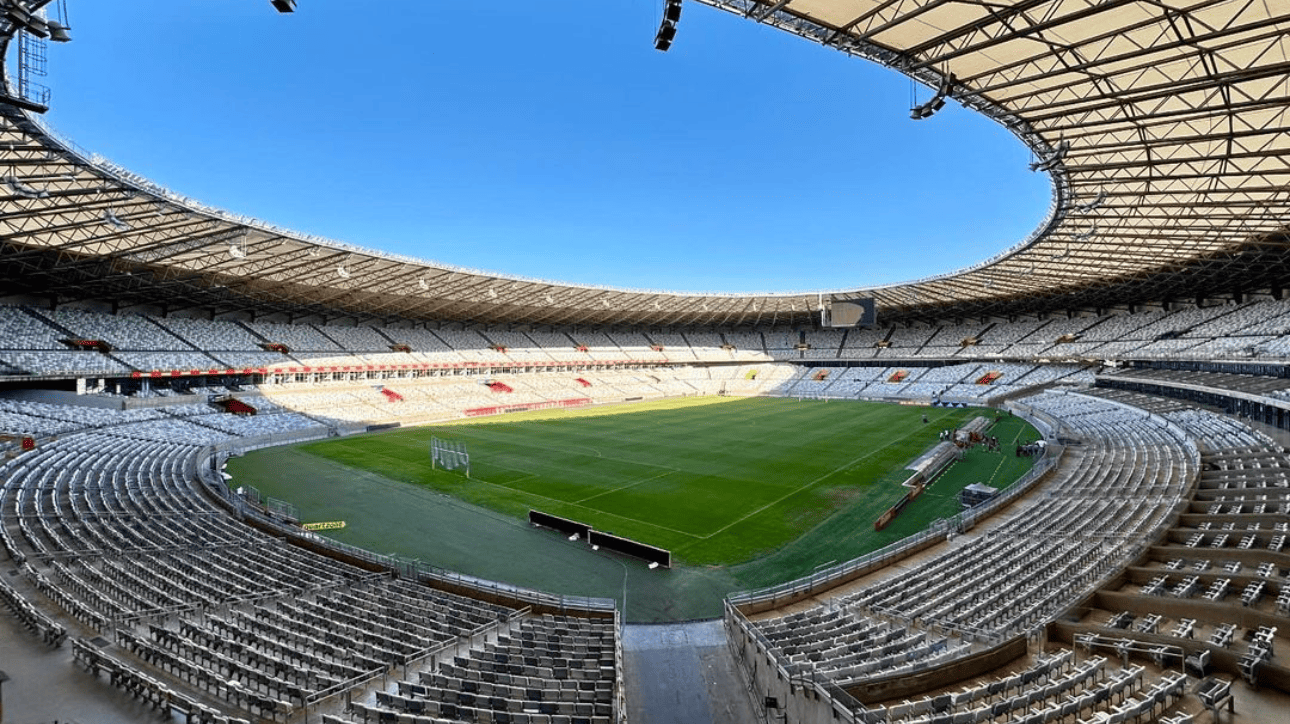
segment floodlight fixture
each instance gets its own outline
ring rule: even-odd
[[[291,13],[295,11],[296,5],[296,0],[271,0],[272,5],[281,13]]]
[[[1106,194],[1105,190],[1101,190],[1095,198],[1090,201],[1075,206],[1075,210],[1079,212],[1084,213],[1094,210],[1100,207],[1106,198]]]
[[[55,42],[65,43],[71,41],[71,37],[69,33],[69,27],[55,20],[47,20],[47,26],[49,33],[49,39]]]
[[[1030,164],[1031,171],[1050,171],[1063,161],[1070,148],[1070,142],[1062,138],[1049,154],[1043,156],[1037,161]]]
[[[922,120],[930,117],[945,106],[946,100],[950,95],[956,82],[956,76],[952,73],[948,73],[943,76],[935,94],[926,102],[912,107],[910,111],[910,119],[915,120]]]
[[[666,51],[670,48],[676,33],[677,24],[681,16],[682,6],[682,0],[666,0],[663,17],[655,38],[655,49],[661,51]]]
[[[104,210],[103,219],[104,223],[118,230],[128,230],[130,225],[115,214],[111,209]]]
[[[48,191],[37,189],[26,184],[13,175],[4,176],[4,181],[9,187],[14,194],[20,197],[30,199],[41,199],[50,197]]]
[[[656,50],[666,52],[670,47],[676,33],[676,25],[664,22],[660,27],[656,35],[655,42],[655,46]]]

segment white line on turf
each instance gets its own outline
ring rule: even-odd
[[[515,488],[505,485],[490,482],[480,478],[471,478],[471,483],[479,483],[551,501],[563,505],[570,505],[587,509],[596,513],[620,519],[626,521],[668,531],[691,538],[699,539],[701,536],[691,533],[625,516],[615,514],[589,506],[580,505],[579,503],[566,501],[525,490]]]
[[[628,489],[644,483],[649,482],[676,472],[681,472],[678,470],[667,471],[614,488],[597,493],[574,502],[577,504],[581,504],[598,497],[612,493]]]

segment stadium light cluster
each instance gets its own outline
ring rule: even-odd
[[[1049,154],[1030,164],[1030,171],[1050,171],[1063,161],[1070,147],[1070,142],[1062,138]]]
[[[3,181],[7,184],[14,195],[27,199],[43,199],[49,197],[49,193],[44,190],[37,189],[24,183],[13,175],[3,177]]]
[[[110,209],[106,209],[103,214],[103,223],[119,231],[123,231],[131,229],[130,224],[119,217]]]
[[[666,52],[670,47],[676,33],[676,29],[681,15],[682,0],[666,0],[663,18],[655,38],[655,49]]]
[[[23,31],[42,39],[47,39],[57,42],[69,42],[71,38],[66,23],[65,5],[59,3],[61,21],[44,17],[42,10],[52,0],[38,0],[34,2],[24,2],[20,0],[4,0],[3,5],[4,18]]]
[[[944,106],[953,89],[956,79],[954,73],[948,73],[943,76],[940,84],[935,94],[929,100],[922,104],[916,105],[910,110],[910,118],[914,120],[928,119]]]

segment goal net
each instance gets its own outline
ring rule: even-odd
[[[440,439],[432,436],[430,451],[432,462],[432,468],[440,468],[451,471],[464,469],[466,476],[470,476],[470,463],[469,454],[463,441],[453,441]]]

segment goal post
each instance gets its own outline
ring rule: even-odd
[[[452,441],[431,436],[430,452],[433,469],[441,468],[449,471],[464,470],[466,477],[470,478],[470,458],[464,441]]]

